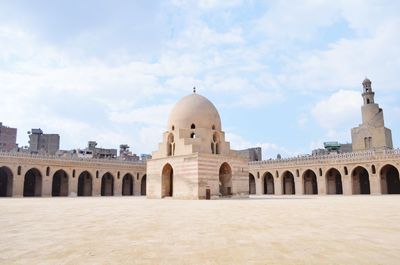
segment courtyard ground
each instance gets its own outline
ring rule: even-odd
[[[354,264],[400,264],[400,196],[272,196],[238,200],[194,201],[168,200],[150,200],[135,197],[69,198],[0,198],[0,264]]]

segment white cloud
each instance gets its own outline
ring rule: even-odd
[[[311,113],[313,117],[317,120],[318,124],[324,128],[329,130],[343,128],[349,128],[349,125],[355,125],[360,118],[360,107],[362,102],[360,93],[353,91],[340,90],[334,93],[328,98],[324,99],[319,102],[312,108]]]

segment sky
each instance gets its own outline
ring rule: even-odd
[[[386,127],[392,129],[394,147],[400,145],[400,88],[398,84],[400,69],[400,1],[361,1],[355,0],[319,1],[240,1],[205,0],[189,1],[110,1],[99,0],[37,1],[0,0],[0,120],[5,125],[18,128],[17,141],[21,147],[28,144],[28,131],[32,128],[40,128],[46,133],[60,133],[62,149],[85,148],[89,140],[95,140],[101,148],[117,148],[121,144],[128,144],[133,152],[138,154],[155,152],[167,127],[168,114],[176,102],[196,88],[198,93],[210,99],[219,111],[226,137],[234,150],[258,146],[263,147],[263,159],[274,158],[278,153],[286,157],[310,153],[312,149],[322,147],[325,141],[351,142],[350,129],[361,124],[362,82],[366,76],[371,79],[376,101],[383,109]]]

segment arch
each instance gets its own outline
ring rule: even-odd
[[[251,195],[256,194],[256,184],[254,174],[253,176],[250,172],[249,174],[249,194]]]
[[[162,172],[162,183],[161,192],[162,192],[161,196],[162,198],[167,197],[173,197],[173,170],[172,166],[168,163],[163,167]]]
[[[221,196],[228,196],[232,194],[232,171],[230,166],[228,163],[224,162],[220,167],[219,172],[219,191]]]
[[[363,167],[361,166],[357,166],[357,167],[353,169],[351,176],[352,182],[352,190],[353,194],[370,194],[370,189],[369,174],[367,170]]]
[[[326,176],[326,194],[343,194],[342,177],[340,171],[335,168],[331,168],[327,171]]]
[[[42,192],[42,176],[39,170],[35,168],[30,168],[26,173],[24,177],[24,185],[23,196],[26,197],[41,196]]]
[[[167,156],[174,156],[175,147],[174,140],[174,136],[171,132],[168,136],[167,141]]]
[[[10,168],[6,167],[7,166],[4,166],[0,167],[0,197],[10,197],[12,196],[13,184],[13,174]]]
[[[79,175],[78,180],[78,196],[92,196],[92,178],[91,174],[87,171],[84,171]]]
[[[294,178],[293,174],[289,171],[285,171],[282,175],[282,178],[283,194],[288,195],[290,194],[291,195],[295,194],[295,185]]]
[[[52,181],[52,196],[68,196],[68,175],[64,170],[60,169],[61,170],[58,170],[54,173]]]
[[[101,185],[101,196],[113,196],[114,194],[114,177],[111,173],[107,172],[102,176]]]
[[[196,128],[195,124],[191,124],[191,129],[195,129]]]
[[[147,179],[146,174],[142,177],[141,182],[141,195],[144,196],[146,195],[146,182],[147,184],[146,179]]]
[[[134,185],[133,176],[129,173],[128,173],[124,175],[122,182],[122,195],[125,196],[132,196],[133,194],[133,189]]]
[[[264,191],[263,189],[263,194],[274,194],[274,180],[272,174],[270,172],[266,172],[263,176],[262,181],[263,181],[263,185]]]
[[[314,171],[309,169],[303,173],[303,178],[302,176],[303,181],[303,185],[304,191],[303,189],[304,194],[310,195],[314,195],[318,194],[318,190],[317,177]]]
[[[390,164],[386,164],[388,165],[383,166],[380,171],[381,187],[382,194],[400,194],[400,187],[399,170],[394,166]]]

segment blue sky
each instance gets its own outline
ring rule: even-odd
[[[0,1],[0,121],[9,126],[18,127],[18,143],[26,146],[28,139],[26,132],[32,128],[42,128],[45,132],[61,134],[61,148],[66,149],[85,147],[88,140],[96,140],[101,147],[116,148],[122,143],[127,143],[135,153],[149,153],[155,150],[167,123],[168,114],[174,103],[197,87],[199,93],[209,98],[219,110],[224,131],[233,148],[263,147],[264,158],[275,157],[277,153],[287,156],[308,153],[326,141],[351,142],[350,130],[361,122],[361,83],[366,76],[372,80],[377,102],[384,110],[386,126],[392,129],[394,145],[399,147],[400,88],[398,84],[400,69],[400,3],[396,1],[222,1],[209,0],[189,1]]]

